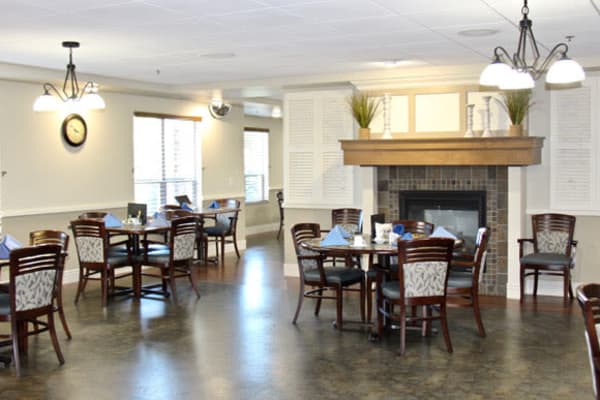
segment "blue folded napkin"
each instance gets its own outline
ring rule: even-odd
[[[430,237],[435,238],[450,238],[454,240],[457,240],[457,236],[447,230],[443,227],[440,226],[435,228],[434,232],[430,235]]]
[[[193,211],[193,210],[188,204],[184,202],[184,203],[181,204],[181,208],[184,210],[189,211]]]
[[[334,227],[321,242],[321,246],[337,246],[348,245],[348,241],[344,238],[342,234],[341,229],[336,229],[336,227]]]
[[[170,226],[169,221],[168,221],[163,213],[156,212],[153,217],[153,218],[147,225],[147,226],[152,227],[166,227]]]
[[[17,248],[22,247],[22,244],[9,234],[5,234],[2,238],[0,242],[0,259],[8,259],[10,254],[10,250]]]
[[[403,235],[402,236],[402,240],[412,240],[413,238],[413,237],[412,233],[408,232]]]
[[[352,237],[352,236],[343,226],[339,225],[335,225],[331,231],[336,230],[340,233],[343,238],[348,239]]]
[[[404,225],[402,224],[397,224],[393,226],[393,232],[400,236],[402,236],[404,233]]]
[[[209,208],[215,209],[216,208],[220,208],[220,207],[219,203],[215,200],[213,200],[208,207]]]
[[[105,227],[109,228],[114,227],[122,227],[122,222],[113,214],[109,213],[103,218],[105,226]]]

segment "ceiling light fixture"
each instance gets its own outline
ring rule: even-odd
[[[223,102],[223,100],[215,98],[211,102],[208,106],[210,114],[213,118],[218,119],[225,117],[231,109],[231,105]]]
[[[542,76],[554,58],[559,57],[559,59],[551,65],[546,76],[546,82],[552,84],[570,84],[585,80],[585,74],[581,65],[567,57],[568,45],[563,42],[554,46],[547,57],[542,62],[536,41],[531,28],[532,22],[528,17],[529,10],[527,0],[524,0],[524,4],[521,10],[522,16],[520,23],[520,33],[517,50],[512,57],[503,47],[499,46],[494,49],[494,61],[483,70],[480,76],[480,84],[484,86],[497,86],[501,89],[508,90],[516,90],[533,88],[537,79]],[[567,37],[568,42],[573,37]]]
[[[80,90],[75,71],[75,66],[72,61],[72,49],[80,46],[79,42],[69,41],[64,41],[61,46],[69,49],[69,61],[63,86],[60,92],[52,83],[44,83],[43,87],[44,93],[35,100],[33,107],[34,111],[52,111],[57,109],[59,105],[58,99],[65,103],[73,103],[78,102],[86,109],[105,109],[105,102],[98,93],[98,85],[93,82],[89,81]],[[52,91],[56,95],[51,94]]]

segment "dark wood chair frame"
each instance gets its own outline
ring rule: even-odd
[[[115,270],[120,268],[127,267],[137,268],[139,267],[132,257],[131,251],[122,254],[126,261],[118,263],[109,263],[109,248],[114,245],[122,245],[129,246],[129,240],[122,243],[109,243],[109,237],[105,227],[104,222],[97,219],[78,219],[71,221],[70,225],[73,232],[74,239],[77,249],[79,264],[79,279],[75,302],[77,304],[81,295],[84,291],[87,284],[88,280],[99,280],[101,284],[102,296],[102,306],[106,308],[109,293],[114,294],[116,289],[115,282],[116,278],[123,278],[135,275],[136,271],[118,275],[115,274]],[[103,261],[91,262],[81,260],[80,250],[76,240],[80,236],[98,238],[102,239],[103,253]]]
[[[280,191],[276,193],[276,198],[278,203],[279,215],[280,219],[279,223],[279,227],[277,237],[278,241],[280,237],[283,230],[284,224],[284,211],[283,204],[284,200],[283,193],[284,192]]]
[[[68,234],[62,231],[56,230],[39,230],[30,232],[29,239],[29,246],[36,246],[50,244],[60,245],[62,247],[61,260],[60,258],[61,268],[58,270],[60,274],[57,279],[55,310],[58,314],[67,337],[70,340],[72,336],[65,317],[62,296],[62,286],[65,261],[68,254],[69,238]]]
[[[389,270],[379,269],[377,275],[377,334],[378,338],[382,337],[385,321],[390,320],[400,322],[400,355],[405,354],[406,330],[406,322],[415,323],[422,322],[422,332],[424,336],[431,333],[431,320],[440,320],[444,338],[448,352],[452,354],[453,350],[448,329],[446,311],[446,293],[449,267],[455,240],[443,238],[417,239],[408,241],[398,240],[398,272],[396,277],[399,287],[400,297],[396,299],[388,298],[383,295],[382,284],[388,277]],[[438,261],[447,263],[443,295],[414,297],[406,298],[405,294],[404,271],[404,265],[419,262],[435,262]],[[422,307],[422,315],[417,315],[413,312],[410,317],[407,313],[407,307]],[[433,315],[434,305],[439,311],[437,315]],[[395,306],[399,307],[399,312],[394,311]]]
[[[238,217],[240,205],[240,201],[235,199],[217,199],[216,201],[221,208],[231,208],[237,210],[230,213],[234,215],[226,217],[230,220],[228,224],[229,229],[221,235],[213,235],[205,231],[208,247],[208,242],[214,241],[216,250],[217,258],[221,253],[221,262],[224,262],[225,247],[226,243],[233,244],[237,257],[240,258],[240,255],[237,244],[237,238],[236,234]],[[215,221],[223,217],[218,214],[215,217]],[[220,253],[219,250],[219,242],[220,244]]]
[[[21,376],[21,355],[27,354],[27,337],[48,331],[50,335],[52,344],[60,364],[64,364],[65,361],[57,338],[54,321],[56,289],[52,294],[52,299],[46,304],[38,307],[20,311],[17,310],[17,300],[16,282],[18,277],[43,271],[55,271],[53,284],[54,288],[63,283],[58,281],[62,276],[63,260],[63,246],[53,244],[19,248],[11,251],[9,262],[10,275],[9,284],[9,298],[10,310],[9,314],[0,314],[0,322],[11,322],[11,334],[9,340],[0,342],[1,345],[12,344],[14,362],[17,376]],[[26,325],[30,322],[34,323],[35,329],[29,331]],[[45,321],[38,318],[46,317]]]
[[[585,328],[585,334],[587,342],[595,398],[600,400],[600,344],[596,327],[600,322],[600,284],[595,283],[581,285],[576,289],[577,299],[582,311]]]
[[[197,259],[203,261],[206,265],[208,252],[207,243],[208,241],[207,236],[204,231],[204,218],[188,210],[183,209],[178,206],[172,205],[164,205],[162,208],[166,219],[170,221],[175,218],[190,216],[194,216],[196,218],[197,226],[197,236],[196,241]],[[168,246],[168,237],[169,233],[168,231],[163,234],[163,242],[159,242],[150,240],[147,235],[144,239],[147,243],[162,244],[166,247]]]
[[[479,284],[485,263],[487,254],[487,247],[489,239],[489,228],[483,228],[483,229],[476,245],[475,253],[471,257],[471,259],[452,259],[450,267],[450,277],[453,270],[461,271],[468,270],[472,276],[472,282],[470,287],[453,287],[449,284],[447,290],[447,305],[450,307],[472,307],[480,336],[485,337],[486,335],[481,316],[479,300]]]
[[[519,261],[525,256],[524,249],[526,243],[533,245],[533,253],[538,253],[538,245],[537,234],[541,231],[567,232],[568,237],[564,254],[570,258],[571,262],[561,265],[539,265],[520,263],[520,303],[523,304],[525,295],[525,285],[526,277],[533,276],[534,278],[533,297],[537,297],[539,275],[563,276],[563,301],[566,306],[569,301],[573,299],[573,294],[571,282],[571,270],[574,266],[577,241],[573,239],[576,217],[564,214],[549,213],[532,215],[532,220],[533,238],[522,238],[518,239],[519,249]]]
[[[360,288],[338,285],[328,281],[326,275],[323,263],[324,258],[321,254],[307,255],[302,253],[301,246],[302,241],[318,238],[321,236],[320,224],[315,223],[302,223],[294,225],[291,229],[292,237],[298,261],[300,284],[297,307],[292,322],[296,324],[303,302],[304,298],[311,298],[316,299],[315,311],[314,312],[315,316],[319,315],[322,300],[336,300],[336,318],[335,325],[337,329],[342,329],[343,325],[343,292],[359,292],[360,298],[360,307],[361,321],[365,321],[364,301],[365,291],[365,282],[364,278],[359,282]],[[319,270],[320,279],[316,281],[308,280],[305,276],[302,264],[302,260],[314,260]],[[324,293],[328,291],[333,291],[335,295],[329,296]],[[306,286],[311,287],[306,290]]]

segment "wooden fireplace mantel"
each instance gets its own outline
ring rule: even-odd
[[[473,138],[454,137],[450,138],[417,138],[395,139],[353,140],[340,140],[344,156],[344,165],[378,166],[523,166],[541,163],[541,150],[543,146],[544,137],[509,137]]]

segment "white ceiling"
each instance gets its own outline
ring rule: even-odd
[[[210,96],[213,89],[222,89],[225,97],[246,98],[277,97],[281,88],[290,85],[323,84],[347,81],[372,81],[417,75],[443,67],[458,70],[470,65],[473,72],[488,63],[495,45],[502,45],[512,53],[516,47],[522,0],[128,0],[2,0],[0,18],[0,61],[5,63],[0,70],[0,77],[36,81],[52,80],[60,84],[69,52],[60,46],[63,40],[81,41],[81,48],[74,50],[74,62],[81,77],[94,77],[102,87],[144,90],[198,98]],[[600,66],[600,0],[530,0],[529,4],[534,33],[544,55],[567,35],[575,35],[568,54],[586,67]],[[387,69],[375,66],[373,62],[393,59],[418,61],[420,65]],[[495,29],[498,33],[484,37],[463,36],[458,33],[468,29]]]

